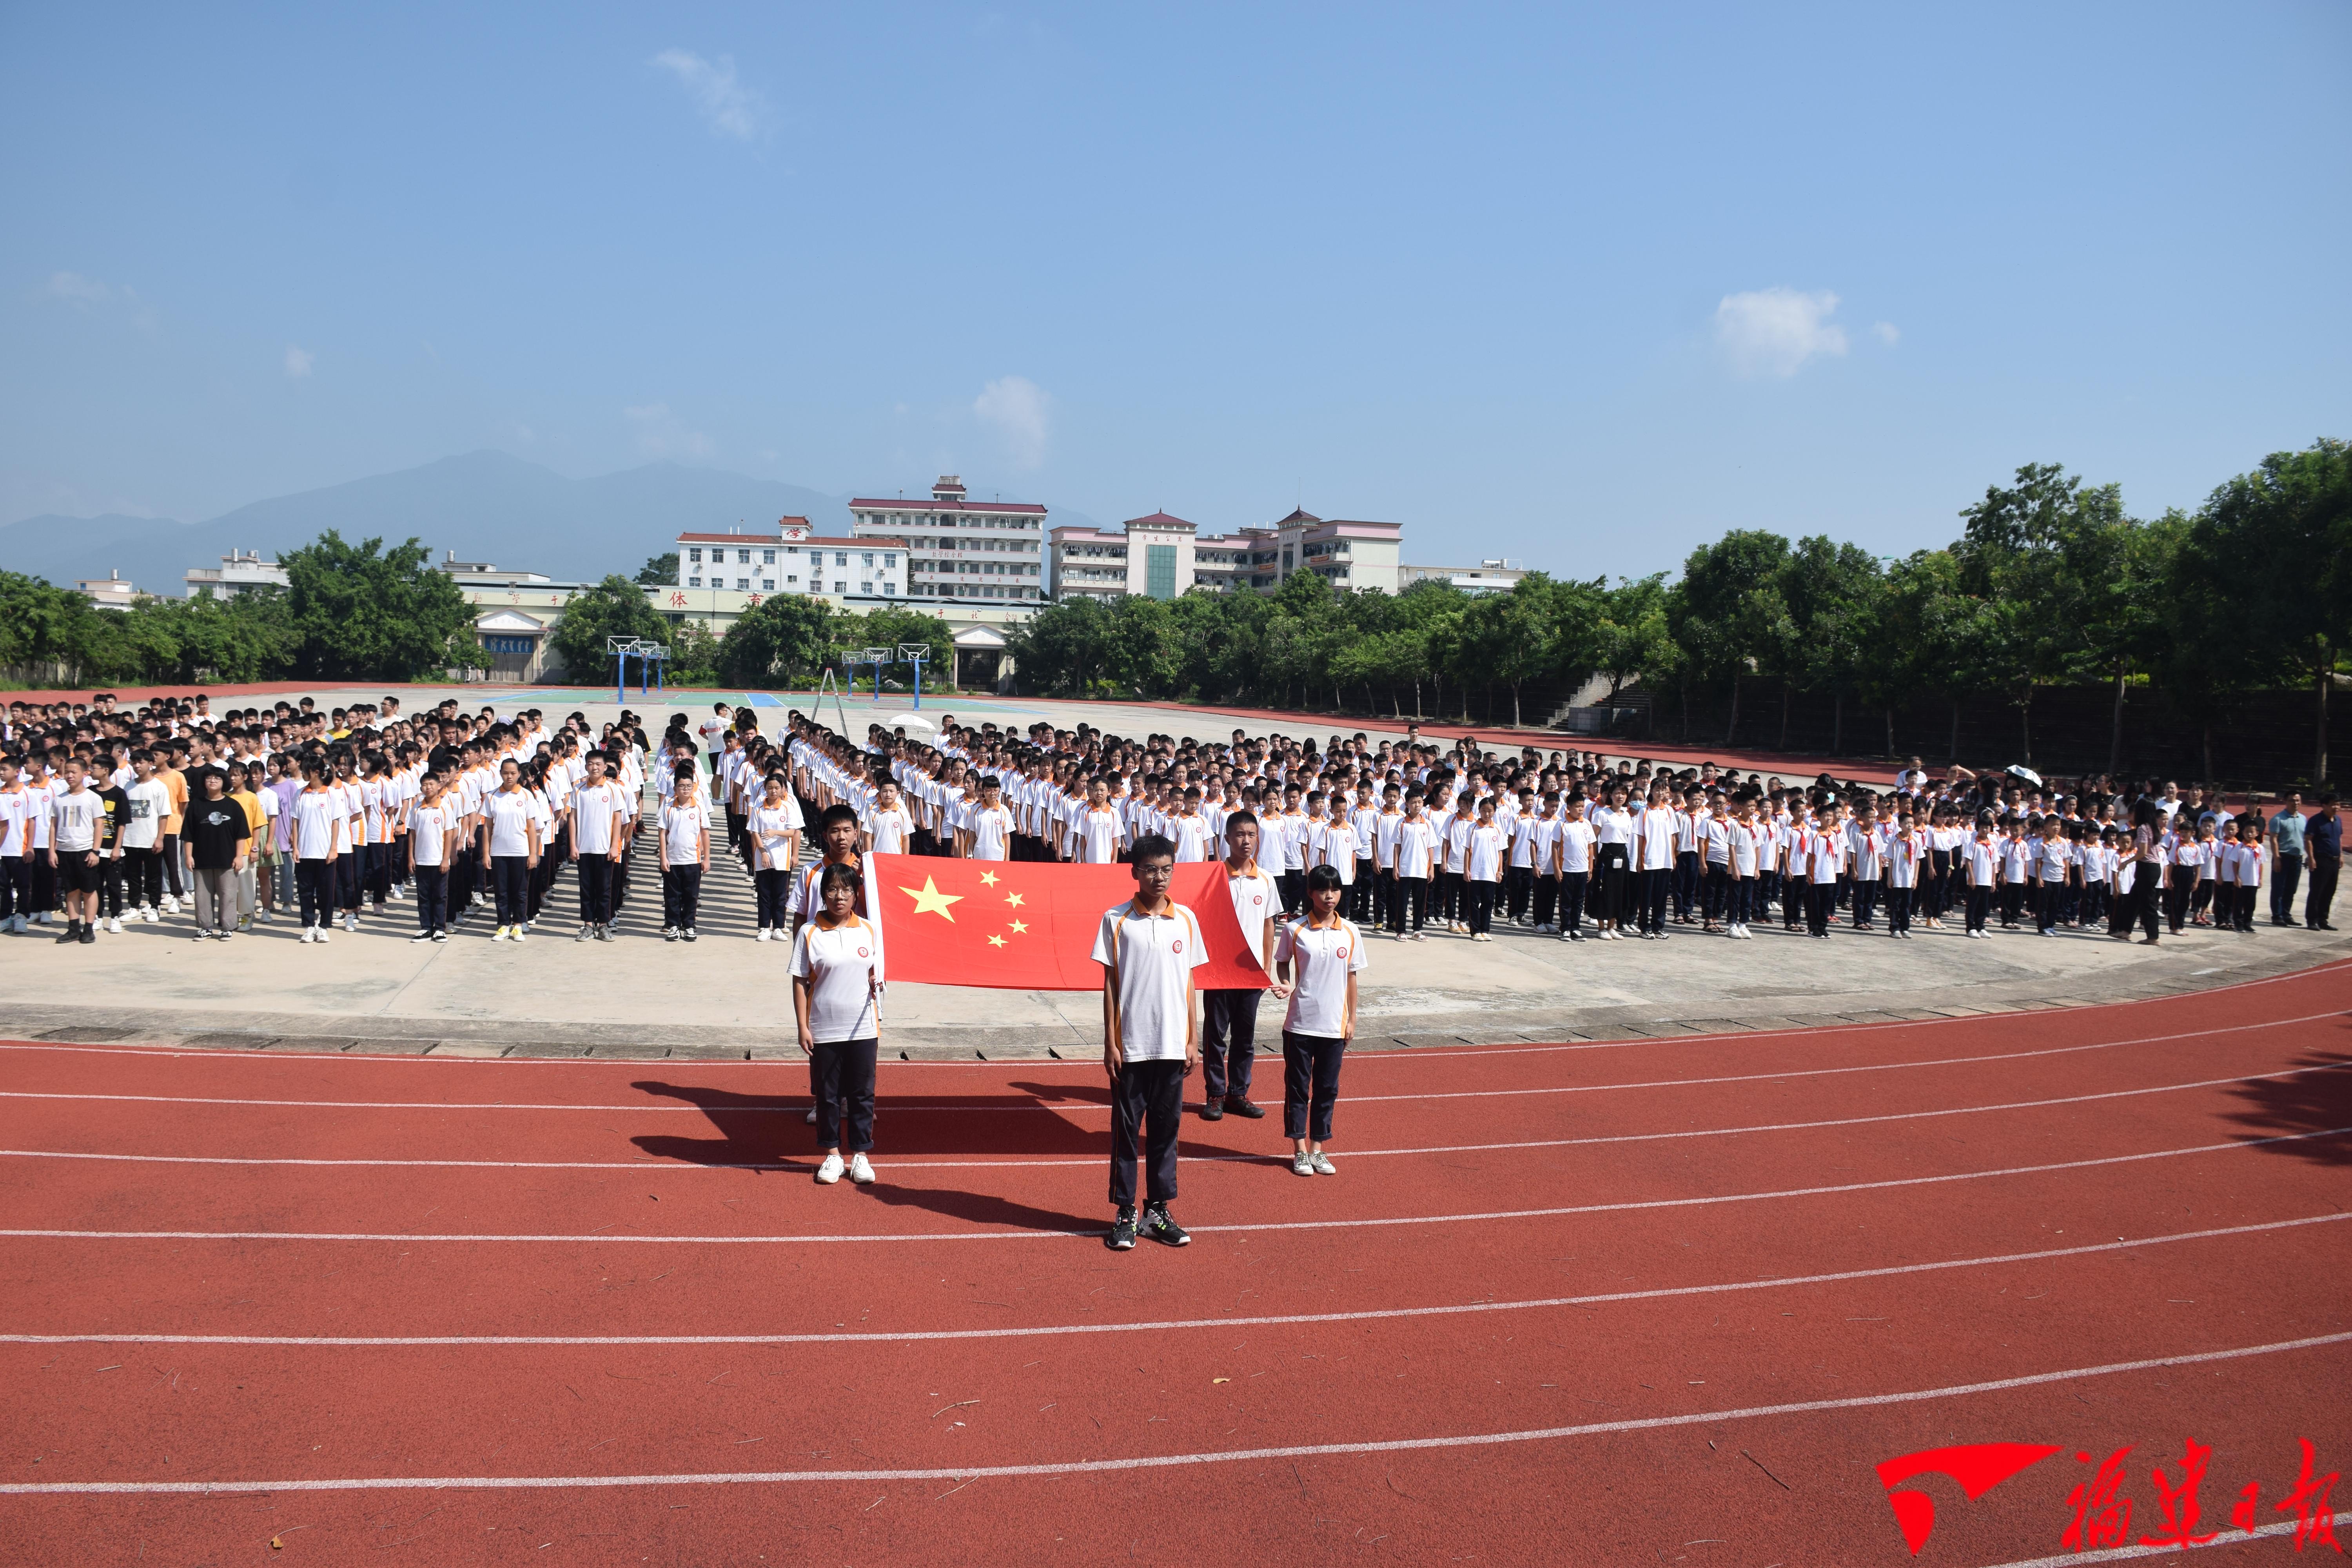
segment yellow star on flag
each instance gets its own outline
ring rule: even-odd
[[[1021,907],[1024,901],[1024,896],[1018,893],[1011,893],[1006,896],[1009,904],[1013,907]]]
[[[993,872],[982,872],[980,879],[984,887],[993,888],[1000,879]]]
[[[1013,920],[1010,924],[1009,929],[1016,934],[1025,933],[1028,929],[1027,923]]]
[[[992,947],[1002,948],[1005,945],[1004,939],[1001,936],[992,935],[987,940]]]
[[[964,896],[942,894],[936,887],[934,877],[927,876],[925,888],[919,891],[902,886],[899,890],[916,900],[913,914],[936,913],[953,924],[954,919],[949,907]]]

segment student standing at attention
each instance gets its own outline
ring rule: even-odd
[[[1323,1147],[1331,1136],[1342,1057],[1355,1028],[1359,975],[1368,965],[1361,930],[1339,913],[1341,889],[1336,869],[1323,865],[1310,869],[1306,877],[1307,913],[1281,931],[1273,963],[1278,989],[1288,986],[1290,1001],[1283,1033],[1285,1062],[1285,1133],[1294,1143],[1293,1173],[1302,1176],[1337,1174]]]
[[[1200,1056],[1192,970],[1207,962],[1199,923],[1192,912],[1170,898],[1175,847],[1165,837],[1149,833],[1136,840],[1129,860],[1137,894],[1104,915],[1092,954],[1104,970],[1104,1065],[1111,1084],[1113,1118],[1108,1194],[1116,1217],[1105,1243],[1112,1250],[1132,1250],[1139,1233],[1170,1247],[1184,1247],[1191,1238],[1172,1219],[1167,1206],[1177,1194],[1177,1147],[1184,1079]],[[1144,1165],[1146,1205],[1139,1219],[1136,1198],[1138,1152]]]
[[[879,932],[855,912],[862,889],[861,872],[847,864],[826,865],[818,885],[821,910],[796,931],[791,966],[799,1044],[811,1059],[821,1161],[814,1178],[819,1184],[835,1184],[845,1171],[856,1185],[872,1184],[876,1178],[867,1157],[872,1145],[880,1002],[885,980]],[[842,1155],[845,1144],[850,1154],[845,1167]]]
[[[1217,1121],[1229,1111],[1246,1119],[1261,1119],[1265,1112],[1248,1099],[1254,1064],[1255,1023],[1260,993],[1256,988],[1212,989],[1202,993],[1203,1120]],[[1279,893],[1275,879],[1265,873],[1256,859],[1260,827],[1255,814],[1242,809],[1225,819],[1225,881],[1240,929],[1260,963],[1270,971],[1276,933]],[[1277,997],[1287,993],[1277,986]]]

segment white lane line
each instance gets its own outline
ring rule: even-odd
[[[2246,1530],[2237,1527],[2219,1528],[2216,1539],[2189,1542],[2185,1546],[2174,1543],[2126,1546],[2015,1562],[1992,1566],[1996,1568],[2086,1568],[2090,1565],[2168,1554],[2178,1551],[2241,1543],[2251,1539],[2287,1535],[2305,1527],[2298,1521],[2291,1520]],[[2352,1524],[2352,1511],[2340,1511],[2322,1517],[2332,1526]]]
[[[145,1494],[454,1489],[559,1489],[678,1485],[826,1483],[1024,1478],[1160,1469],[1234,1462],[1481,1447],[1960,1398],[2087,1378],[2188,1366],[2333,1346],[2352,1341],[2351,1331],[2269,1343],[2025,1374],[2004,1379],[1926,1389],[1514,1431],[1003,1466],[548,1477],[395,1477],[229,1481],[131,1481],[0,1483],[0,1495]]]
[[[2352,1061],[2284,1069],[2274,1073],[2221,1078],[2023,1101],[1781,1123],[1548,1140],[1526,1140],[1456,1145],[1342,1150],[1348,1159],[1503,1151],[1651,1142],[1811,1130],[2049,1107],[2263,1081],[2352,1068]],[[814,1159],[771,1162],[684,1162],[649,1156],[630,1162],[555,1162],[341,1158],[194,1156],[0,1149],[0,1157],[192,1164],[585,1170],[798,1172],[813,1168]],[[1002,1169],[1099,1167],[1102,1155],[1043,1159],[889,1160],[882,1170]],[[1284,1155],[1180,1155],[1184,1163],[1288,1165]]]
[[[2245,989],[2328,976],[2352,964],[2345,958],[2280,974],[2172,995],[2096,1003],[2072,1008],[2022,1009],[2019,1013],[1831,1025],[1788,1030],[1721,1032],[1509,1047],[1421,1047],[1365,1053],[1365,1058],[1390,1065],[1468,1057],[1614,1049],[1664,1045],[1747,1042],[1856,1032],[1958,1026],[1996,1019],[2021,1019],[2151,1006]],[[258,1049],[194,1049],[37,1041],[0,1041],[0,1051],[32,1051],[243,1061],[325,1061],[390,1064],[468,1064],[476,1067],[579,1068],[625,1068],[638,1070],[659,1064],[750,1067],[792,1065],[782,1058],[765,1062],[728,1062],[721,1058],[489,1058],[268,1051]],[[1084,1064],[1021,1058],[1011,1060],[940,1060],[898,1064],[893,1067],[1045,1069]]]
[[[234,1231],[113,1231],[49,1228],[0,1228],[0,1238],[126,1240],[303,1241],[409,1243],[627,1243],[718,1246],[874,1243],[1099,1237],[1100,1230],[1033,1227],[1009,1230],[882,1234],[706,1236],[611,1233],[339,1233]],[[1333,1229],[1446,1224],[1630,1212],[1834,1194],[2083,1169],[2351,1134],[2348,1126],[2317,1131],[2051,1163],[1794,1189],[1555,1207],[1423,1215],[1193,1226],[1191,1234]]]
[[[1531,1310],[1801,1287],[2063,1258],[2177,1243],[2261,1234],[2352,1220],[2352,1213],[2339,1212],[2271,1222],[2154,1236],[2077,1247],[1797,1276],[1566,1297],[1316,1313],[1127,1322],[1095,1322],[967,1330],[701,1335],[573,1336],[461,1335],[421,1336],[275,1336],[113,1332],[66,1334],[0,1333],[0,1344],[121,1343],[320,1348],[513,1347],[542,1346],[616,1347],[895,1343],[1024,1338],[1046,1335],[1153,1332],[1254,1326],[1279,1327]]]
[[[2302,1016],[2165,1035],[1990,1055],[1714,1077],[1501,1089],[1349,1097],[1348,1103],[1508,1098],[1801,1080],[1824,1077],[2012,1061],[2264,1030],[2351,1016],[2339,1009]],[[348,1101],[0,1090],[0,1099],[270,1107],[309,1109],[582,1111],[607,1114],[642,1112],[712,1114],[721,1112],[779,1114],[805,1112],[805,1101],[716,1106],[646,1103],[622,1105],[525,1102],[448,1102]],[[882,1101],[878,1109],[896,1113],[927,1111],[996,1114],[1007,1111],[1107,1112],[1110,1105],[1095,1100],[1030,1101],[995,1105]]]

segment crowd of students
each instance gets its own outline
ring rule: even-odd
[[[2343,849],[2336,796],[2229,808],[2218,791],[2102,777],[2050,784],[2026,772],[1904,767],[1891,787],[1529,748],[1503,752],[1421,738],[1119,738],[1088,726],[872,728],[856,742],[795,710],[772,736],[748,707],[671,716],[656,743],[633,712],[596,729],[578,711],[551,729],[538,710],[464,711],[454,698],[409,718],[395,699],[321,711],[310,698],[215,713],[203,697],[182,702],[12,705],[0,730],[0,929],[79,944],[185,910],[198,940],[225,940],[285,918],[306,944],[388,917],[434,944],[471,919],[499,942],[573,922],[550,907],[562,869],[575,870],[576,942],[614,941],[638,855],[659,872],[666,940],[698,941],[706,878],[724,860],[750,885],[753,940],[789,942],[793,1019],[808,1061],[822,1183],[869,1184],[885,965],[861,868],[872,852],[1129,866],[1137,894],[1105,915],[1092,956],[1104,967],[1104,1064],[1113,1087],[1110,1246],[1188,1240],[1171,1215],[1184,1080],[1201,1067],[1204,1120],[1265,1115],[1250,1096],[1261,997],[1283,1002],[1284,1130],[1299,1176],[1336,1174],[1328,1150],[1369,934],[1421,942],[1433,931],[1490,942],[1495,926],[1569,941],[1667,940],[1678,929],[1748,940],[1759,925],[1811,935],[1941,929],[1957,910],[1965,936],[2088,930],[2149,943],[2195,927],[2252,933],[2268,888],[2270,924],[2326,930]],[[1196,914],[1167,896],[1176,864],[1221,859],[1236,919],[1273,983],[1265,989],[1196,991],[1192,972],[1206,959]]]

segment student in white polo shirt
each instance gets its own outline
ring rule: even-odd
[[[1278,985],[1290,984],[1290,999],[1283,1033],[1285,1065],[1285,1133],[1294,1142],[1293,1172],[1300,1176],[1337,1174],[1323,1147],[1330,1137],[1342,1057],[1355,1029],[1359,975],[1368,966],[1362,931],[1338,912],[1342,889],[1333,867],[1310,868],[1306,878],[1307,912],[1281,931],[1273,964]]]
[[[664,941],[696,941],[699,894],[709,862],[709,815],[691,761],[682,761],[674,765],[672,795],[660,805],[657,822],[661,850],[665,912]]]
[[[817,887],[823,908],[796,931],[791,966],[799,1043],[811,1060],[821,1163],[814,1175],[820,1184],[835,1184],[845,1171],[855,1184],[870,1184],[877,1179],[866,1156],[872,1146],[880,1005],[885,979],[881,943],[877,930],[855,912],[862,889],[861,871],[847,864],[825,865]],[[850,1154],[845,1167],[842,1155],[845,1145]]]
[[[1112,1250],[1131,1250],[1139,1234],[1179,1247],[1191,1240],[1167,1211],[1177,1192],[1177,1155],[1183,1080],[1200,1057],[1192,970],[1207,962],[1200,925],[1192,911],[1175,902],[1168,892],[1174,868],[1174,845],[1160,835],[1145,835],[1133,845],[1130,865],[1137,895],[1104,915],[1092,955],[1104,968],[1104,1063],[1112,1086],[1113,1114],[1108,1198],[1117,1214],[1105,1243]],[[1139,1220],[1135,1196],[1139,1141],[1145,1170],[1145,1207]]]
[[[1211,989],[1202,993],[1202,1058],[1204,1077],[1203,1121],[1220,1121],[1228,1111],[1246,1119],[1261,1119],[1265,1112],[1247,1098],[1253,1073],[1259,989]],[[1256,861],[1260,826],[1254,813],[1239,809],[1226,817],[1224,876],[1239,927],[1261,964],[1270,968],[1278,925],[1279,889]]]

